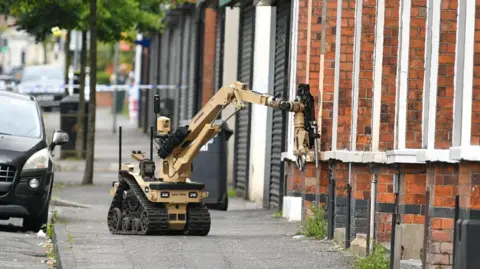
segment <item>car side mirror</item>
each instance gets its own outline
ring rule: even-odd
[[[63,145],[68,143],[69,141],[69,135],[65,132],[61,130],[55,130],[54,132],[52,141],[50,145],[50,150],[52,150],[58,145]]]

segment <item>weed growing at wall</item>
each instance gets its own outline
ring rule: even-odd
[[[382,245],[378,244],[374,244],[373,249],[374,249],[372,253],[368,256],[367,257],[358,259],[355,263],[355,269],[388,269],[390,264],[389,258],[384,247]]]
[[[327,234],[327,227],[328,223],[324,216],[325,216],[325,212],[324,208],[320,205],[316,206],[312,203],[310,207],[311,214],[310,216],[306,216],[305,220],[303,224],[303,230],[302,234],[309,237],[313,237],[317,239],[324,239]]]

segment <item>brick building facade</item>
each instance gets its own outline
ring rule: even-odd
[[[358,233],[368,233],[372,225],[374,233],[370,235],[381,242],[391,242],[392,214],[395,208],[395,192],[398,188],[398,215],[396,231],[405,238],[396,243],[396,249],[402,248],[403,259],[420,259],[426,250],[428,268],[452,268],[453,258],[455,198],[459,198],[459,220],[478,221],[480,212],[479,147],[480,121],[478,110],[480,96],[476,57],[480,52],[476,42],[480,25],[479,2],[447,0],[436,1],[418,0],[342,0],[312,0],[299,0],[299,14],[297,68],[297,82],[309,83],[316,99],[321,95],[319,116],[321,131],[320,197],[328,196],[328,168],[335,183],[335,233],[344,233],[347,220],[346,203],[346,187],[351,186],[350,236],[352,242]],[[308,163],[305,174],[297,170],[293,162],[286,160],[288,174],[287,187],[289,192],[305,192],[305,206],[309,206],[315,194],[315,167]],[[375,219],[369,223],[367,210],[374,198]],[[424,224],[428,224],[427,245],[423,242]],[[311,17],[310,36],[305,19]],[[307,80],[305,70],[311,70]],[[327,206],[325,198],[321,202]]]
[[[195,96],[198,105],[205,104],[214,93],[220,73],[229,71],[228,78],[234,77],[232,66],[257,76],[274,76],[282,71],[282,82],[289,99],[299,83],[308,83],[315,102],[319,131],[320,164],[318,168],[308,162],[303,172],[298,170],[292,157],[289,130],[294,128],[291,119],[279,119],[277,123],[285,121],[285,127],[277,127],[284,136],[282,159],[284,177],[277,175],[279,197],[301,197],[303,209],[318,199],[334,217],[334,237],[342,246],[346,241],[339,241],[349,229],[349,242],[354,245],[362,240],[360,234],[370,234],[371,238],[388,245],[392,238],[392,227],[396,232],[395,247],[402,259],[425,259],[430,268],[451,268],[454,261],[454,225],[455,212],[458,216],[457,231],[478,230],[480,218],[480,92],[480,2],[455,0],[307,0],[251,1],[247,2],[221,0],[217,1],[199,1],[194,9],[202,8],[193,25],[198,27],[197,41],[191,41],[191,47],[197,46],[200,56],[186,59],[199,62],[189,69],[193,80],[184,96]],[[288,60],[282,68],[277,60],[259,67],[258,60],[266,55],[255,54],[261,44],[239,34],[251,29],[255,38],[262,37],[262,31],[275,34],[276,41],[270,41],[272,50],[288,45]],[[264,184],[252,183],[253,165],[260,166],[257,159],[246,166],[252,171],[245,174],[246,186],[262,186],[265,190],[264,205],[273,205],[268,195],[274,185],[267,177]],[[221,44],[224,50],[218,50],[222,30],[229,33],[226,40],[234,40],[239,45]],[[467,249],[462,249],[456,257],[459,262],[470,259]],[[270,17],[264,20],[251,11],[252,6]],[[232,13],[224,10],[238,10],[235,27],[231,28]],[[278,43],[286,32],[280,27],[288,27],[288,42]],[[258,139],[258,128],[251,128],[250,139]],[[275,15],[289,13],[288,21],[278,19]],[[218,27],[219,19],[226,15],[227,24]],[[229,54],[234,46],[239,51],[236,58]],[[240,64],[241,60],[257,64],[252,67]],[[392,226],[393,212],[397,212],[396,225]],[[245,26],[244,16],[254,19]],[[335,206],[331,211],[328,207],[330,199]],[[462,241],[470,232],[461,232]],[[223,60],[223,51],[231,57]],[[469,250],[477,243],[469,241]],[[273,8],[282,8],[282,12],[274,12]],[[460,210],[455,210],[456,200]],[[264,23],[272,23],[270,29]],[[271,12],[264,7],[272,6]]]

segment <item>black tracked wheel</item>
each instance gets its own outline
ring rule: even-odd
[[[134,233],[138,233],[140,230],[140,220],[139,218],[135,218],[132,223],[132,230]]]
[[[112,234],[127,235],[162,235],[167,233],[168,229],[168,210],[164,205],[150,202],[145,196],[143,192],[138,185],[136,181],[128,177],[119,176],[119,185],[111,203],[108,215],[108,228]],[[124,199],[124,191],[130,192]]]
[[[132,223],[128,215],[126,214],[122,214],[124,215],[122,219],[122,230],[125,231],[130,231],[132,227]]]
[[[184,231],[184,235],[204,236],[208,235],[211,225],[211,219],[210,214],[207,207],[202,203],[192,203],[187,205],[187,220],[186,227]]]
[[[119,230],[121,226],[121,219],[122,215],[120,209],[118,208],[113,208],[109,211],[108,218],[108,224],[110,231],[115,230]]]

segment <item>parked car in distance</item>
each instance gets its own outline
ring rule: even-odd
[[[69,138],[68,134],[60,130],[56,130],[53,134],[52,143],[48,143],[41,109],[33,96],[5,91],[0,91],[0,138],[0,219],[23,218],[23,226],[26,230],[37,231],[48,221],[48,212],[52,191],[54,176],[52,152],[56,146],[68,143]]]
[[[0,91],[16,91],[16,86],[15,77],[11,75],[6,75],[2,74],[1,76],[0,74]]]
[[[50,64],[44,65],[25,66],[22,72],[21,80],[17,87],[19,93],[29,94],[36,97],[36,99],[40,106],[46,110],[50,110],[55,107],[58,108],[62,99],[64,98],[64,76],[65,72],[62,65]]]

